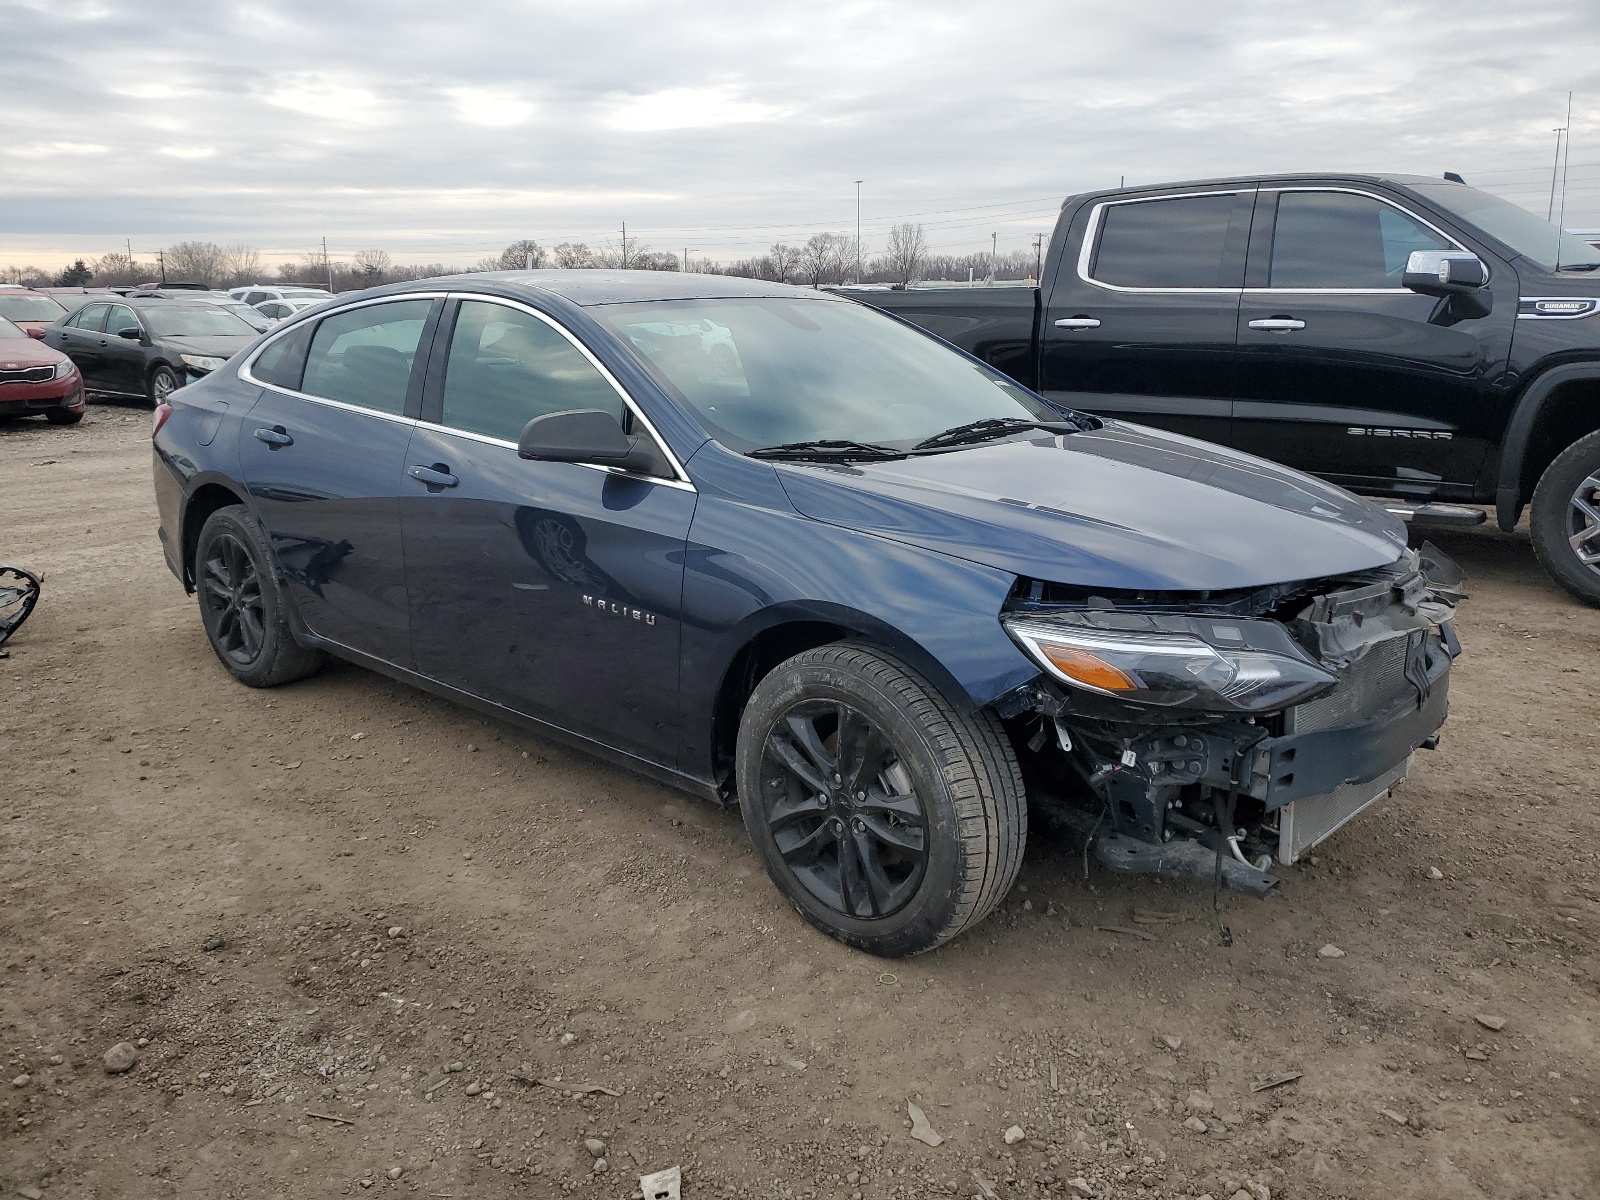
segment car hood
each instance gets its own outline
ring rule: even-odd
[[[1112,590],[1217,591],[1345,574],[1391,563],[1406,547],[1405,526],[1383,510],[1318,479],[1219,446],[1118,422],[1108,422],[1095,431],[982,444],[954,452],[884,462],[839,464],[778,462],[779,477],[796,510],[813,519],[877,534],[1045,581]]]
[[[257,334],[243,335],[169,336],[156,339],[160,343],[182,353],[228,358],[253,342]]]
[[[46,365],[56,366],[66,355],[36,339],[8,337],[0,340],[0,369],[22,368]]]

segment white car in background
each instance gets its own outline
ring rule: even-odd
[[[274,324],[304,309],[322,302],[326,297],[307,298],[290,297],[278,299],[270,299],[257,303],[253,307],[257,312]]]
[[[254,307],[268,300],[307,300],[314,302],[332,298],[333,293],[325,289],[296,286],[258,285],[238,286],[229,290],[229,295]]]

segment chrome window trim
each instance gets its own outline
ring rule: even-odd
[[[1588,311],[1575,313],[1523,313],[1518,311],[1517,320],[1575,320],[1586,319],[1600,313],[1600,303],[1596,303]],[[1542,301],[1594,301],[1598,298],[1571,296],[1519,296],[1519,308],[1524,304],[1536,303]]]
[[[681,462],[631,396],[597,357],[566,328],[549,316],[522,302],[491,294],[447,291],[425,291],[390,295],[358,301],[322,312],[310,320],[319,321],[327,317],[374,305],[412,300],[445,298],[470,299],[499,304],[527,313],[544,322],[572,344],[597,370],[623,401],[624,405],[654,441],[677,475],[672,479],[640,474],[598,464],[572,464],[593,470],[644,480],[693,492],[697,491]],[[276,340],[293,332],[303,323],[295,320],[286,328],[273,330],[239,366],[238,375],[245,382],[299,399],[306,400],[354,413],[366,414],[414,426],[422,426],[488,444],[516,449],[516,443],[416,418],[386,413],[276,385],[255,377],[251,369],[258,358]]]
[[[1119,285],[1095,279],[1089,273],[1089,264],[1096,250],[1106,208],[1126,205],[1211,196],[1236,196],[1260,190],[1256,184],[1235,188],[1211,190],[1199,192],[1185,192],[1098,202],[1091,212],[1078,257],[1077,274],[1083,282],[1108,291],[1136,294],[1237,295],[1244,289],[1235,287],[1190,288],[1186,287],[1142,287]]]
[[[1395,209],[1436,233],[1458,251],[1474,253],[1446,231],[1402,205],[1386,197],[1361,188],[1322,185],[1288,186],[1280,187],[1255,185],[1250,187],[1199,192],[1186,192],[1097,203],[1092,213],[1079,254],[1078,274],[1081,281],[1106,290],[1138,294],[1283,295],[1370,295],[1387,296],[1401,293],[1416,294],[1403,287],[1366,289],[1242,287],[1236,288],[1163,288],[1129,287],[1096,280],[1088,274],[1088,265],[1100,234],[1104,209],[1118,205],[1216,195],[1238,195],[1254,190],[1258,198],[1264,191],[1279,195],[1288,192],[1329,192],[1364,196]],[[1491,264],[1475,253],[1490,271]]]

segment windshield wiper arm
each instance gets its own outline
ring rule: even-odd
[[[915,445],[912,450],[919,451],[976,443],[1027,429],[1038,429],[1058,434],[1079,433],[1083,428],[1079,423],[1064,418],[1055,421],[1010,417],[983,419],[948,429],[925,439]]]
[[[895,460],[907,457],[906,452],[880,445],[849,440],[823,439],[801,441],[759,448],[748,452],[749,457],[774,459],[848,461],[854,460],[871,461]]]

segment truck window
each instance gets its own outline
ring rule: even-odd
[[[1408,255],[1415,250],[1445,250],[1457,248],[1445,238],[1397,208],[1367,195],[1327,191],[1290,191],[1279,194],[1268,285],[1275,288],[1399,289]]]
[[[1102,229],[1091,275],[1094,280],[1116,286],[1142,288],[1214,288],[1238,285],[1237,279],[1223,279],[1224,255],[1232,220],[1239,211],[1238,197],[1232,193],[1110,204],[1103,210]]]

